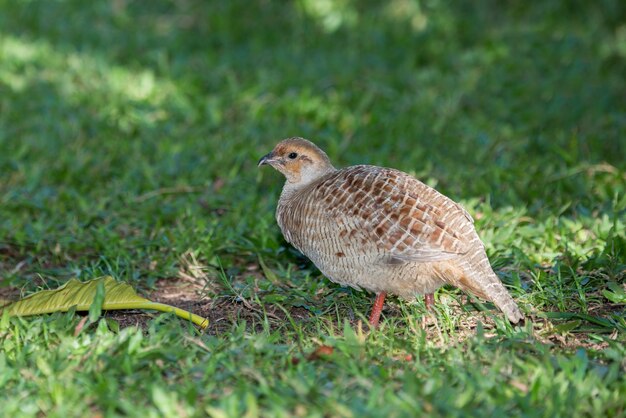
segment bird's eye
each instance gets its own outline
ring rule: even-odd
[[[298,156],[298,154],[294,152],[291,152],[288,156],[289,159],[296,159]]]

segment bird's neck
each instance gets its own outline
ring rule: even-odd
[[[337,171],[331,164],[322,169],[314,171],[300,173],[299,177],[296,182],[288,178],[285,183],[281,195],[280,199],[288,199],[294,196],[303,190],[307,189],[310,185],[315,184],[322,179]]]

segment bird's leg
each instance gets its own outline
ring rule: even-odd
[[[377,293],[375,301],[373,305],[369,319],[369,323],[371,328],[377,328],[379,323],[380,316],[383,308],[384,302],[386,295],[386,291]]]
[[[431,311],[433,306],[434,306],[434,295],[433,293],[429,293],[424,295],[424,300],[427,311]],[[423,315],[421,319],[421,327],[424,331],[426,328],[426,315]]]
[[[425,294],[424,297],[425,305],[428,310],[431,310],[434,305],[434,294],[432,293],[428,293],[430,294]]]

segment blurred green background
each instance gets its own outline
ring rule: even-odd
[[[410,416],[415,413],[445,416],[621,416],[624,412],[625,259],[626,167],[626,2],[620,0],[580,1],[299,0],[169,1],[44,1],[0,0],[0,296],[54,287],[72,277],[87,280],[107,273],[148,293],[164,282],[195,281],[192,310],[210,316],[213,328],[202,336],[162,319],[120,331],[107,320],[74,336],[77,318],[71,315],[0,321],[0,385],[5,393],[4,411],[11,416],[79,416],[86,411],[109,416],[275,416]],[[434,323],[422,334],[413,323],[424,314],[422,305],[390,301],[381,330],[363,338],[349,327],[368,312],[371,295],[334,286],[284,242],[273,217],[283,178],[255,165],[281,138],[305,136],[326,150],[336,165],[377,164],[407,171],[469,208],[495,269],[530,319],[523,329],[488,320],[452,288],[439,291]],[[314,363],[304,360],[320,343],[335,347],[335,357]]]
[[[115,270],[116,276],[148,276],[142,247],[181,252],[209,235],[217,251],[243,247],[254,253],[263,228],[274,228],[271,214],[282,178],[255,168],[255,162],[281,138],[300,135],[318,142],[338,165],[368,163],[395,167],[414,174],[457,200],[485,199],[495,208],[527,208],[531,216],[594,216],[611,211],[614,199],[624,197],[626,142],[626,8],[622,1],[458,2],[393,0],[388,2],[336,0],[282,2],[260,1],[94,1],[2,1],[0,8],[0,241],[37,246],[34,268],[59,267],[54,276],[80,274],[86,263],[81,251],[92,251],[88,260],[98,270]]]

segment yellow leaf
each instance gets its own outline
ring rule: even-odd
[[[12,316],[26,316],[43,314],[55,312],[65,312],[74,306],[77,311],[88,311],[96,295],[99,283],[103,283],[105,292],[104,300],[102,304],[102,310],[141,309],[147,309],[165,312],[172,312],[181,318],[190,320],[195,324],[203,328],[208,327],[208,320],[184,310],[165,304],[153,302],[137,295],[134,289],[126,283],[120,282],[109,276],[99,278],[84,282],[73,279],[57,289],[40,291],[3,307],[1,311],[5,311]]]

